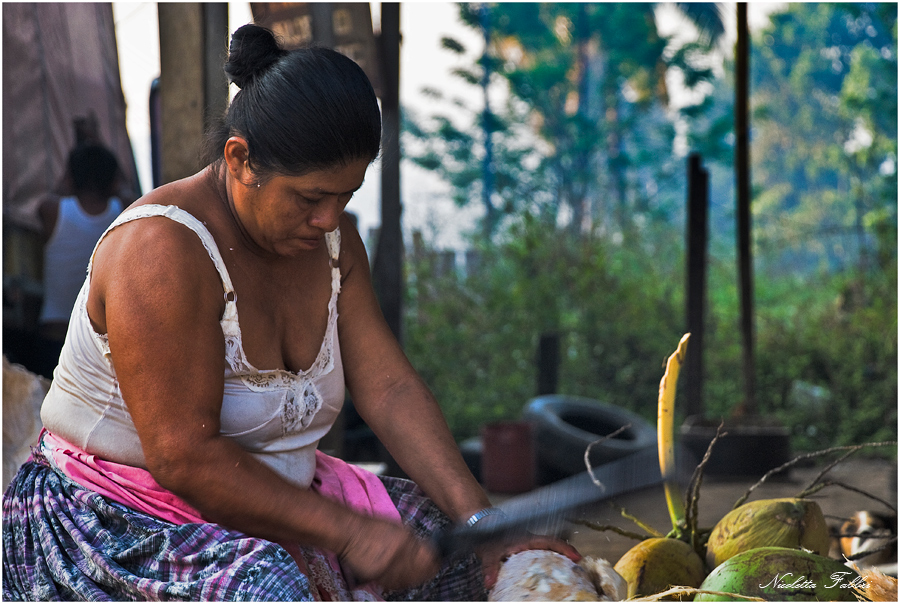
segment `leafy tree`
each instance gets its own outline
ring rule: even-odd
[[[493,195],[486,204],[487,234],[495,233],[496,213],[510,215],[527,207],[558,217],[564,210],[572,232],[589,231],[594,221],[607,234],[630,231],[634,212],[666,211],[673,200],[660,193],[683,188],[671,186],[681,175],[680,167],[671,162],[674,127],[666,114],[668,97],[664,75],[672,68],[682,71],[688,87],[712,79],[712,71],[697,61],[697,54],[709,53],[722,25],[711,5],[698,5],[688,11],[711,32],[703,43],[694,42],[673,50],[657,31],[652,4],[628,3],[502,3],[485,5],[460,4],[463,22],[488,31],[489,49],[478,65],[455,74],[471,85],[481,85],[487,72],[506,84],[510,97],[503,111],[492,113],[481,135],[465,134],[444,116],[435,116],[430,126],[410,125],[408,130],[426,149],[413,155],[415,161],[429,169],[435,169],[455,187],[458,204],[485,198],[481,150],[489,136],[497,153],[490,166],[495,178]],[[459,43],[447,40],[444,47],[461,53]]]
[[[754,201],[761,243],[784,252],[775,261],[787,271],[798,265],[804,271],[812,260],[831,268],[868,268],[869,252],[880,243],[875,231],[896,222],[897,78],[896,4],[790,4],[785,12],[772,17],[772,26],[759,35],[751,61],[754,112],[753,177],[758,186]]]
[[[897,174],[897,8],[881,4],[788,4],[784,12],[771,15],[771,26],[756,34],[751,48],[752,176],[754,186],[758,386],[762,408],[796,429],[794,445],[806,449],[896,436],[897,364]],[[741,397],[736,385],[715,376],[736,376],[739,359],[733,255],[733,214],[728,211],[732,175],[730,86],[720,86],[692,116],[692,147],[702,149],[711,164],[713,229],[709,285],[711,308],[707,361],[707,414],[713,417],[731,414]]]
[[[624,17],[625,6],[491,5],[491,51],[477,66],[456,72],[473,86],[482,85],[485,65],[509,91],[507,103],[492,114],[487,129],[494,143],[495,193],[487,200],[504,219],[493,224],[489,237],[472,239],[482,259],[469,275],[433,275],[429,253],[411,258],[407,353],[436,393],[458,438],[471,437],[485,420],[515,418],[535,390],[534,352],[541,333],[557,331],[562,342],[559,392],[598,398],[637,411],[652,422],[661,363],[683,330],[683,246],[679,217],[684,198],[681,163],[672,152],[673,127],[658,69],[696,69],[697,82],[712,76],[703,72],[704,43],[659,51],[649,23],[632,23],[650,5],[640,5]],[[794,446],[802,449],[896,437],[897,408],[896,53],[896,7],[881,5],[788,5],[753,41],[751,101],[756,275],[758,394],[761,413],[774,415],[794,429]],[[702,151],[711,175],[712,217],[705,392],[708,417],[734,415],[740,399],[741,354],[734,256],[732,66],[726,59],[725,74],[706,98],[683,112],[691,148]],[[482,201],[483,133],[460,127],[446,116],[407,124],[414,157],[452,182],[458,204]],[[595,224],[582,232],[577,215],[579,203]],[[614,163],[610,142],[616,137],[622,163]],[[484,16],[465,7],[473,24]],[[584,164],[595,178],[575,173]],[[578,23],[594,23],[586,36]],[[614,119],[605,119],[614,97]],[[841,234],[846,253],[831,233]]]

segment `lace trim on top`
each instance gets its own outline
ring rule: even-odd
[[[230,284],[226,292],[226,309],[221,322],[225,336],[226,348],[226,358],[233,372],[240,375],[245,384],[254,389],[286,388],[298,378],[314,379],[331,371],[334,363],[333,343],[337,317],[337,298],[340,291],[340,272],[338,264],[340,249],[340,230],[326,234],[326,242],[329,250],[332,281],[331,286],[332,291],[328,306],[328,321],[325,335],[317,357],[310,368],[295,373],[285,369],[263,370],[256,369],[248,362],[241,344],[241,336],[237,313],[236,298]],[[228,300],[230,292],[232,300]],[[315,388],[311,382],[309,386]]]
[[[313,380],[330,372],[334,366],[334,341],[337,319],[337,299],[341,288],[339,262],[341,241],[339,228],[325,236],[328,249],[332,280],[326,333],[317,356],[311,367],[304,371],[294,372],[284,369],[260,370],[250,364],[242,347],[241,334],[238,318],[236,294],[222,258],[211,234],[202,223],[189,213],[176,206],[164,206],[156,204],[147,204],[122,213],[110,226],[95,246],[87,270],[90,275],[94,254],[105,234],[121,224],[137,219],[155,216],[165,216],[188,227],[198,235],[211,258],[222,281],[225,301],[225,310],[220,323],[225,338],[227,367],[225,373],[226,379],[232,376],[239,377],[245,386],[253,391],[287,390],[282,408],[282,427],[285,435],[306,427],[321,407],[323,400]],[[109,355],[108,335],[95,333],[104,355]]]

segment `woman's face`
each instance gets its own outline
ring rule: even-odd
[[[260,185],[235,183],[233,199],[238,218],[247,235],[263,250],[281,256],[294,256],[315,250],[323,244],[325,234],[337,228],[340,215],[344,210],[353,195],[362,185],[370,161],[360,159],[341,166],[313,171],[302,176],[274,176]]]

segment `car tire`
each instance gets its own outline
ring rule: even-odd
[[[626,430],[612,438],[596,444],[591,448],[590,461],[592,468],[650,447],[656,447],[657,436],[655,427],[636,414],[625,409],[585,397],[562,395],[547,395],[531,399],[523,412],[523,418],[533,423],[539,483],[544,484],[585,471],[584,455],[588,446],[623,426],[630,425]]]

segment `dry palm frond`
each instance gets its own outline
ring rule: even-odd
[[[861,601],[884,602],[898,602],[898,579],[885,574],[875,568],[866,568],[860,569],[855,563],[851,562],[847,565],[857,572],[863,580],[862,584],[853,583],[853,589],[857,594]]]
[[[673,599],[677,599],[681,596],[694,596],[700,594],[706,594],[727,597],[742,601],[755,601],[762,602],[767,600],[761,598],[741,595],[733,593],[702,589],[684,586],[675,586],[665,591],[648,596],[631,598],[627,602],[647,602],[668,601]]]

